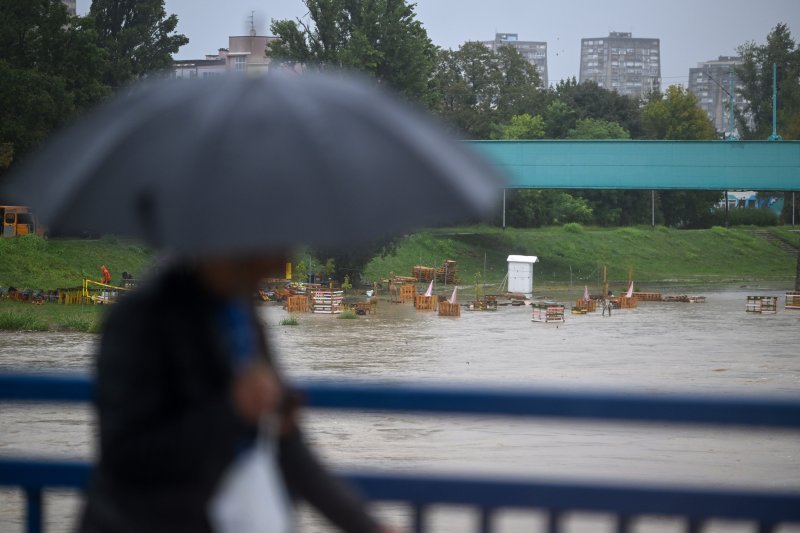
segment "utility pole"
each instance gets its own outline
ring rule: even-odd
[[[768,140],[773,141],[778,141],[783,140],[781,136],[777,134],[776,125],[777,96],[777,67],[776,63],[773,63],[773,79],[772,112],[772,133]]]
[[[734,113],[735,111],[735,68],[732,64],[730,71],[730,81],[729,104],[729,133],[728,140],[738,140],[738,136],[734,133],[735,127]]]

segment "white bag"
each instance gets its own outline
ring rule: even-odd
[[[292,511],[277,460],[277,441],[261,430],[253,446],[240,455],[224,475],[216,492],[209,503],[209,517],[213,530],[217,533],[290,533],[292,529]]]

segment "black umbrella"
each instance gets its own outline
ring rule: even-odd
[[[149,82],[110,102],[61,134],[12,176],[5,195],[37,209],[54,231],[126,234],[145,238],[153,244],[180,253],[228,253],[280,248],[298,244],[337,245],[364,242],[420,226],[445,224],[486,213],[496,206],[496,194],[503,185],[496,172],[462,143],[456,142],[422,113],[374,89],[369,83],[341,74],[324,74],[275,72],[263,77],[222,76],[204,80]]]

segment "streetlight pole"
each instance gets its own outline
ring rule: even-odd
[[[777,94],[777,67],[776,63],[773,63],[773,74],[772,117],[772,133],[768,140],[773,141],[778,141],[783,140],[781,136],[777,134],[776,127]]]

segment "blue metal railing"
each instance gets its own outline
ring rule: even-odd
[[[474,506],[480,510],[480,531],[490,531],[494,512],[500,509],[533,508],[547,511],[549,518],[548,531],[558,531],[560,516],[569,511],[603,512],[617,516],[617,532],[629,531],[632,518],[642,515],[668,515],[684,517],[689,532],[699,531],[704,521],[711,519],[745,520],[757,523],[759,532],[773,531],[778,524],[800,522],[800,492],[692,488],[660,485],[584,482],[434,475],[371,473],[349,473],[344,476],[357,485],[370,500],[407,502],[412,508],[413,531],[424,531],[425,508],[434,504],[454,504]],[[379,384],[308,382],[299,387],[311,408],[440,413],[594,420],[664,422],[690,424],[800,429],[800,399],[624,394],[605,392],[578,392],[465,388]],[[41,532],[42,488],[85,488],[91,466],[80,462],[0,458],[0,486],[20,486],[26,494],[28,533]],[[92,396],[92,386],[89,378],[81,376],[44,376],[0,374],[0,401],[87,402]]]

